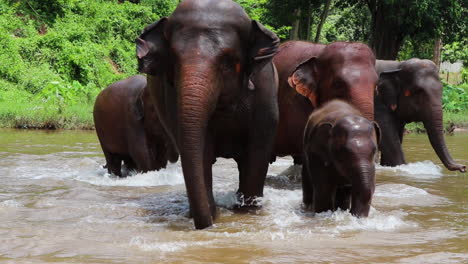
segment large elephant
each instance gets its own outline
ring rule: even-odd
[[[278,70],[279,80],[279,102],[280,118],[275,145],[274,156],[281,156],[292,155],[299,164],[302,153],[302,136],[308,117],[314,109],[324,103],[333,99],[343,99],[358,108],[366,118],[373,120],[374,113],[373,104],[374,91],[378,80],[375,68],[375,57],[371,49],[366,44],[349,42],[337,42],[326,45],[297,41],[290,41],[281,45],[278,53],[273,60]]]
[[[450,155],[446,146],[443,133],[443,119],[441,98],[442,96],[442,85],[439,78],[437,66],[431,61],[414,58],[409,60],[400,62],[394,61],[385,61],[377,60],[376,69],[379,74],[378,92],[375,97],[375,119],[379,124],[383,132],[382,142],[380,147],[381,155],[380,161],[382,165],[389,166],[401,165],[406,163],[401,145],[402,144],[404,128],[407,123],[422,121],[427,131],[430,142],[436,153],[447,169],[452,170],[466,171],[466,166],[456,163]]]
[[[277,78],[276,69],[271,61],[279,45],[278,37],[259,23],[250,19],[238,4],[230,0],[186,0],[179,4],[170,17],[162,19],[147,27],[136,40],[139,71],[147,74],[148,84],[160,118],[180,152],[183,172],[192,215],[197,230],[211,226],[216,216],[216,207],[212,190],[212,165],[217,157],[234,158],[238,164],[239,174],[239,184],[238,195],[241,202],[240,207],[257,207],[257,197],[263,196],[263,189],[274,140],[278,119],[277,90]]]
[[[108,172],[118,176],[122,176],[121,165],[123,161],[129,170],[135,170],[143,172],[165,168],[168,160],[171,162],[176,162],[178,158],[178,153],[167,135],[158,119],[154,105],[150,99],[148,90],[146,88],[146,78],[140,75],[129,77],[129,78],[112,84],[99,93],[96,99],[93,113],[96,132],[105,156]]]
[[[304,154],[303,175],[302,179],[303,191],[303,201],[306,206],[312,208],[316,213],[339,208],[346,210],[350,208],[351,214],[361,217],[368,216],[372,198],[375,188],[375,172],[374,157],[378,150],[378,144],[380,137],[380,129],[376,122],[367,119],[354,107],[344,101],[334,100],[326,103],[311,114],[308,120],[303,136]]]

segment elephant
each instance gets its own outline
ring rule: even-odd
[[[379,74],[378,93],[376,93],[374,101],[375,107],[375,119],[379,124],[383,132],[382,141],[380,148],[381,155],[380,164],[386,166],[396,166],[406,163],[401,144],[402,144],[404,128],[407,123],[422,121],[427,132],[431,144],[436,153],[447,169],[453,171],[457,170],[462,172],[466,172],[466,166],[456,163],[449,154],[444,138],[443,131],[443,118],[441,98],[442,96],[442,84],[439,78],[437,66],[431,61],[414,58],[402,62],[378,60],[376,64],[376,69]]]
[[[305,128],[303,140],[304,152],[304,159],[302,180],[304,205],[317,213],[340,208],[344,210],[350,209],[350,213],[358,217],[368,217],[373,194],[375,189],[375,167],[374,158],[378,151],[378,145],[380,138],[380,129],[377,123],[366,118],[354,107],[345,101],[333,100],[324,104],[310,115]]]
[[[217,211],[212,189],[212,166],[217,157],[232,158],[237,162],[239,174],[239,188],[237,192],[239,203],[239,209],[246,210],[260,208],[257,198],[263,196],[264,183],[270,159],[278,121],[277,88],[277,73],[271,59],[279,47],[279,38],[258,22],[250,19],[240,5],[230,0],[186,0],[181,2],[172,14],[146,27],[136,40],[138,68],[141,73],[146,73],[150,92],[163,125],[180,152],[181,163],[192,217],[196,229],[202,229],[212,225],[217,216]]]
[[[148,89],[146,89],[146,78],[140,74],[114,83],[110,85],[105,89],[100,92],[96,99],[93,112],[95,127],[98,138],[105,156],[107,169],[109,173],[122,177],[121,166],[122,160],[129,170],[136,170],[141,172],[145,172],[165,168],[168,161],[175,162],[179,159],[177,151],[173,145],[158,119],[155,108],[150,99]]]
[[[293,156],[296,164],[301,164],[302,150],[302,136],[308,117],[315,108],[333,99],[342,99],[349,102],[358,108],[367,119],[373,120],[374,113],[373,102],[374,92],[378,78],[375,69],[375,57],[371,49],[366,44],[350,42],[337,42],[326,45],[300,41],[290,41],[282,44],[273,60],[278,70],[279,80],[279,93],[278,100],[280,115],[273,160],[276,156]]]

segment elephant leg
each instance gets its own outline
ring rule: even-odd
[[[244,198],[243,199],[241,207],[258,207],[257,198],[263,196],[264,183],[266,176],[270,159],[274,136],[271,136],[267,133],[262,137],[258,136],[254,136],[252,140],[248,144],[246,153],[240,156],[243,157],[238,158],[239,172],[239,186],[238,195]]]
[[[293,159],[294,165],[302,165],[303,163],[303,159],[301,155],[292,155]]]
[[[265,145],[253,144],[249,145],[247,153],[245,157],[245,161],[241,162],[239,184],[239,194],[244,197],[244,205],[247,207],[258,207],[257,198],[263,196],[264,183],[269,165],[270,155],[271,146],[274,143],[272,141],[270,146]]]
[[[342,185],[337,187],[335,199],[335,209],[341,208],[339,209],[343,210],[347,210],[350,209],[351,205],[351,192],[352,190],[351,185]]]
[[[127,157],[123,159],[124,163],[124,164],[126,167],[128,171],[135,170],[137,170],[137,166],[133,159],[131,157]]]
[[[273,64],[269,63],[251,77],[255,88],[251,91],[248,91],[249,103],[249,112],[247,141],[246,156],[246,170],[245,177],[240,177],[239,192],[244,195],[247,206],[257,206],[255,198],[263,196],[263,192],[265,180],[275,141],[276,133],[279,117],[277,94],[277,86],[274,79],[276,72]]]
[[[335,208],[334,203],[334,199],[336,192],[336,186],[333,184],[328,183],[328,182],[323,181],[314,185],[313,196],[314,194],[314,211],[317,213],[328,211],[328,210],[333,211]]]
[[[311,208],[313,204],[313,189],[312,184],[310,178],[310,171],[308,162],[306,160],[306,163],[302,165],[302,182],[303,198],[303,202],[306,208]]]
[[[110,153],[110,152],[103,150],[105,156],[108,173],[120,177],[122,177],[121,167],[122,161],[121,157],[119,155]]]
[[[403,152],[401,144],[402,136],[402,130],[404,126],[402,127],[401,123],[394,117],[389,114],[381,117],[378,121],[380,127],[382,132],[381,141],[379,148],[381,152],[381,157],[380,161],[381,165],[386,166],[395,166],[400,165],[406,163]]]
[[[136,165],[136,170],[142,172],[147,172],[155,169],[154,154],[157,153],[152,153],[150,148],[149,143],[146,138],[146,134],[145,134],[142,126],[139,122],[133,129],[134,130],[131,134],[129,131],[130,139],[134,139],[129,141],[128,148],[132,159]]]

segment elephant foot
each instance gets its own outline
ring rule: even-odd
[[[237,198],[238,202],[233,208],[235,211],[242,212],[246,213],[255,212],[261,209],[262,205],[261,204],[261,197],[254,196],[246,197],[240,192],[237,193]]]

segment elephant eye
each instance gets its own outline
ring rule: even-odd
[[[220,69],[224,72],[240,72],[240,61],[236,54],[229,49],[226,49],[220,57],[219,60],[219,65]]]

